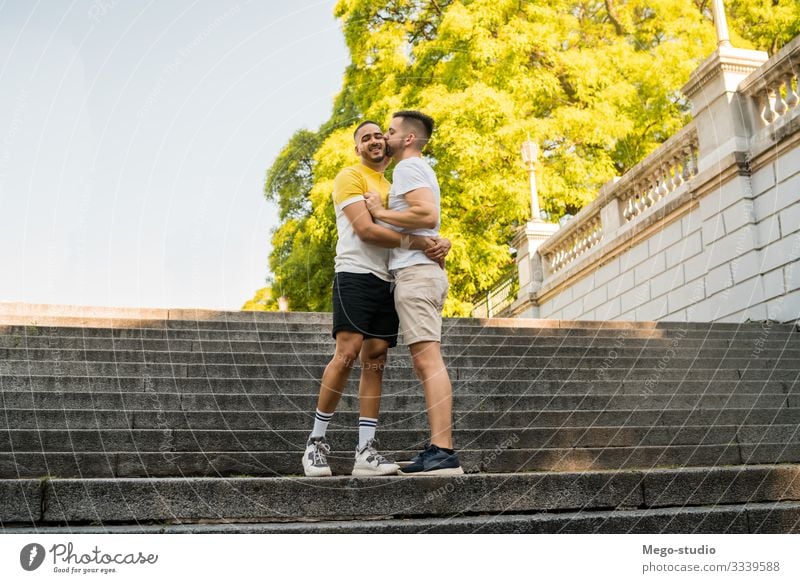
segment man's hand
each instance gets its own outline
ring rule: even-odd
[[[429,247],[425,251],[426,256],[430,259],[438,262],[443,261],[446,256],[449,252],[452,246],[450,240],[446,238],[437,238],[431,240],[435,242]]]
[[[379,194],[372,192],[368,192],[363,195],[365,199],[367,207],[370,213],[374,218],[379,219],[379,215],[384,209],[383,203]]]

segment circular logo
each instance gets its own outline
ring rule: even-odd
[[[23,547],[20,553],[20,563],[23,569],[27,571],[33,571],[40,567],[45,558],[45,548],[41,545],[34,542]]]

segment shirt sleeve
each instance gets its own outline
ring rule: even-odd
[[[338,173],[334,181],[333,200],[334,204],[342,208],[359,201],[364,200],[363,194],[368,190],[364,180],[356,170],[351,168],[347,168]]]
[[[433,188],[429,178],[421,165],[409,160],[409,162],[398,166],[393,176],[395,192],[399,194],[405,194],[419,188]]]

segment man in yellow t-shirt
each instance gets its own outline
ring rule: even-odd
[[[405,235],[375,222],[367,209],[364,195],[368,192],[376,192],[386,204],[391,185],[383,175],[388,163],[383,132],[375,122],[365,120],[354,131],[355,151],[361,162],[340,171],[335,180],[333,196],[338,231],[333,288],[333,336],[336,342],[335,354],[323,373],[313,428],[302,459],[305,476],[331,476],[326,456],[330,451],[325,435],[350,373],[357,360],[361,359],[359,438],[352,475],[385,475],[397,473],[399,466],[386,460],[377,450],[377,442],[374,438],[380,402],[382,375],[388,349],[397,344],[398,320],[392,293],[392,278],[388,271],[389,249],[400,247],[425,251],[434,261],[442,261],[451,246],[446,239]]]

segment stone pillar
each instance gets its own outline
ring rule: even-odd
[[[513,244],[517,251],[516,257],[519,279],[519,289],[518,302],[529,300],[530,296],[538,290],[544,278],[542,261],[537,252],[538,247],[547,239],[557,231],[559,227],[557,224],[549,223],[539,220],[535,220],[527,223],[514,237]]]
[[[769,56],[764,52],[740,49],[725,45],[721,46],[693,72],[688,83],[682,88],[682,92],[691,100],[693,116],[699,139],[699,150],[698,171],[702,172],[716,165],[726,156],[736,151],[748,151],[749,139],[758,129],[757,121],[751,115],[752,108],[745,102],[746,98],[737,92],[738,85],[752,72],[765,62]]]

